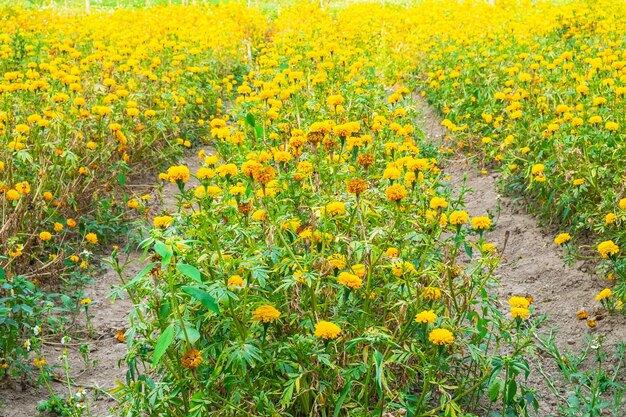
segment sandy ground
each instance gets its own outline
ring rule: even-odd
[[[69,361],[72,366],[71,375],[76,388],[82,387],[90,393],[90,410],[93,417],[105,417],[114,415],[109,409],[116,404],[110,396],[101,393],[94,395],[95,391],[106,390],[116,387],[116,381],[125,381],[126,371],[124,360],[127,351],[125,343],[119,343],[115,336],[117,330],[125,330],[128,322],[127,317],[133,306],[128,297],[110,302],[111,287],[122,285],[116,271],[109,269],[94,278],[94,283],[87,286],[84,291],[86,297],[90,297],[94,302],[89,311],[93,316],[92,321],[95,334],[92,338],[73,337],[72,344],[88,344],[90,348],[90,359],[96,363],[90,367],[86,367],[77,346],[69,346]],[[36,408],[40,400],[49,399],[49,394],[45,387],[35,387],[12,382],[11,386],[0,387],[0,417],[33,417],[38,415]],[[155,216],[167,211],[173,212],[177,209],[175,196],[178,191],[175,184],[167,183],[157,201],[151,206],[151,215]],[[128,281],[144,268],[147,263],[141,260],[142,251],[136,250],[119,257],[124,260],[128,257],[128,266],[124,272],[124,277]],[[62,365],[58,359],[62,351],[61,345],[46,345],[44,358],[52,365]],[[188,154],[181,163],[187,165],[192,173],[196,172],[202,162],[196,155],[201,148]],[[51,385],[56,393],[68,397],[66,385],[53,381]],[[199,183],[192,177],[186,187],[196,187]],[[110,254],[105,253],[101,255],[106,257]],[[65,375],[57,375],[63,379]]]
[[[585,322],[577,319],[576,314],[579,309],[584,308],[591,313],[601,306],[594,299],[595,295],[609,284],[606,279],[600,278],[595,272],[595,268],[582,262],[572,266],[565,266],[561,251],[553,242],[553,236],[548,234],[537,225],[537,221],[521,207],[506,197],[499,194],[496,184],[498,173],[484,175],[463,156],[458,156],[448,161],[444,169],[455,189],[459,190],[463,184],[472,191],[465,195],[466,209],[470,216],[489,215],[494,219],[495,229],[488,234],[488,240],[501,250],[506,245],[500,265],[496,270],[496,275],[501,284],[497,291],[503,305],[511,295],[533,296],[536,315],[548,314],[548,319],[541,325],[540,332],[542,337],[549,335],[551,331],[555,331],[557,344],[562,351],[576,351],[582,347],[586,336],[605,338],[605,350],[613,348],[618,341],[626,339],[626,317],[622,315],[608,316],[598,320],[598,327],[589,330]],[[566,394],[566,387],[558,377],[560,373],[552,359],[541,351],[531,360],[534,370],[528,384],[541,394],[539,416],[557,416],[558,397],[548,389],[544,379],[538,371],[538,365],[549,375],[561,395]],[[418,106],[422,114],[421,127],[434,142],[445,143],[446,129],[441,126],[441,119],[423,99],[418,98]]]

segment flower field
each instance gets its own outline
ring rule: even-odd
[[[233,1],[215,5],[103,8],[87,13],[69,8],[9,8],[3,13],[0,37],[0,136],[0,197],[2,204],[0,275],[0,379],[45,387],[48,396],[38,410],[64,416],[367,416],[449,416],[620,415],[626,390],[620,368],[624,347],[607,371],[597,320],[607,315],[623,319],[626,279],[622,252],[626,206],[621,165],[626,73],[622,45],[626,6],[615,0],[600,3],[427,2],[411,5],[346,4],[244,5]],[[474,163],[477,170],[500,173],[500,186],[557,230],[553,244],[565,247],[564,257],[592,259],[605,288],[575,302],[596,307],[578,311],[593,337],[594,365],[560,350],[564,347],[547,336],[531,290],[500,296],[497,272],[506,248],[489,240],[498,220],[496,213],[468,211],[469,189],[453,186],[446,166],[456,152]],[[85,362],[96,333],[91,312],[108,304],[91,298],[89,289],[106,268],[120,277],[110,294],[131,300],[125,327],[110,338],[126,347],[118,362],[126,377],[89,390],[76,383],[70,357],[77,340]],[[442,140],[428,136],[419,121],[418,102],[424,98],[440,113],[447,133]],[[112,409],[100,412],[95,403],[103,392],[116,402]],[[550,376],[533,363],[540,351],[556,372]],[[567,386],[564,395],[551,385],[557,373]],[[544,400],[553,390],[560,402],[548,410]],[[52,346],[62,347],[61,359],[51,355]]]

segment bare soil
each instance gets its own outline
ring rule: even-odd
[[[578,320],[576,314],[581,309],[587,310],[592,318],[601,306],[594,298],[599,291],[611,284],[597,274],[594,266],[580,262],[572,266],[565,266],[561,250],[553,242],[554,237],[538,226],[537,221],[522,207],[497,191],[498,173],[484,174],[463,155],[458,155],[447,162],[443,170],[447,174],[454,189],[459,190],[464,185],[472,191],[465,195],[466,209],[471,216],[490,215],[494,220],[494,230],[488,233],[488,240],[504,252],[499,266],[496,270],[496,276],[500,283],[497,291],[503,305],[512,295],[533,296],[535,315],[548,315],[540,330],[541,336],[546,337],[551,331],[555,333],[557,346],[563,351],[579,351],[584,345],[586,336],[605,339],[605,351],[610,350],[620,341],[626,339],[626,316],[619,314],[611,316],[597,314],[598,326],[590,330],[584,320]],[[567,396],[567,388],[558,377],[560,373],[554,361],[540,350],[531,362],[534,368],[528,384],[541,394],[539,416],[558,416],[559,397],[550,390],[538,370],[539,365],[552,380],[561,396]],[[452,146],[446,137],[447,131],[441,124],[442,118],[421,97],[416,100],[422,115],[420,123],[425,134],[434,142]]]

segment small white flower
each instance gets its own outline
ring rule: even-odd
[[[41,331],[41,327],[37,325],[33,328],[34,335],[37,336],[39,335]]]
[[[30,340],[26,340],[23,345],[24,348],[28,351],[32,350],[31,349],[31,345]]]
[[[63,336],[61,339],[61,343],[65,345],[65,344],[69,344],[71,341],[71,337],[67,336]]]

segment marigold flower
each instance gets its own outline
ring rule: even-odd
[[[158,216],[154,218],[153,223],[154,227],[162,228],[166,228],[174,222],[174,220],[171,216],[165,215],[163,216]]]
[[[90,298],[84,298],[80,300],[80,304],[84,306],[87,306],[91,304],[92,303],[92,299]]]
[[[443,209],[444,208],[448,207],[448,203],[445,199],[445,198],[440,197],[436,196],[430,200],[429,207],[434,210],[441,208]]]
[[[347,187],[347,192],[351,194],[359,195],[364,192],[367,188],[367,183],[365,180],[358,178],[353,178],[348,182]]]
[[[434,324],[435,321],[437,317],[433,310],[427,310],[416,314],[414,321],[417,323],[427,323]]]
[[[579,310],[576,314],[578,319],[580,320],[584,320],[588,319],[589,316],[587,311],[583,310]]]
[[[430,287],[430,286],[424,288],[422,293],[424,297],[425,298],[429,300],[435,300],[441,298],[442,294],[441,290],[439,288],[435,287]]]
[[[525,319],[529,317],[530,311],[529,309],[522,307],[512,307],[511,310],[511,314],[513,318],[520,319]]]
[[[568,233],[562,233],[558,235],[557,235],[554,240],[554,243],[558,245],[561,245],[570,241],[571,239],[571,235]]]
[[[601,301],[608,298],[609,297],[613,294],[612,290],[609,288],[605,288],[596,295],[595,298],[596,301]]]
[[[326,215],[333,217],[338,216],[344,215],[346,212],[345,204],[342,202],[334,202],[327,204],[324,211]]]
[[[186,166],[182,165],[180,166],[171,166],[167,171],[168,180],[174,183],[180,182],[185,183],[190,179],[190,171]]]
[[[468,221],[469,217],[468,213],[464,211],[453,211],[449,216],[449,220],[450,224],[455,225],[460,225],[464,224]]]
[[[85,235],[85,239],[86,239],[88,243],[94,244],[98,243],[98,239],[96,234],[94,233],[89,233]]]
[[[265,210],[259,209],[254,212],[251,217],[252,217],[252,220],[257,221],[263,221],[267,220],[267,214]]]
[[[510,298],[509,298],[508,302],[511,307],[524,308],[528,308],[530,305],[530,301],[525,297],[518,296],[514,296]]]
[[[339,336],[341,332],[341,328],[335,324],[331,322],[327,321],[320,321],[315,324],[315,336],[326,340],[335,339]]]
[[[361,287],[362,283],[362,278],[358,277],[357,275],[346,272],[341,272],[338,277],[338,283],[348,288],[352,289],[357,290]]]
[[[617,217],[614,213],[608,213],[605,217],[605,222],[608,226],[608,224],[613,224],[615,221]]]
[[[607,259],[618,253],[620,249],[612,240],[607,240],[609,241],[604,241],[599,244],[598,247],[598,251],[604,259]]]
[[[429,341],[434,344],[439,345],[451,345],[454,341],[454,337],[453,333],[446,329],[441,328],[437,328],[432,330],[429,334]]]
[[[269,166],[264,167],[259,169],[253,173],[253,177],[255,181],[261,184],[266,185],[273,180],[276,176],[276,172],[273,167]]]
[[[39,233],[39,239],[42,241],[47,241],[51,240],[52,236],[52,234],[46,231]]]
[[[397,248],[393,247],[389,247],[386,251],[386,255],[391,258],[394,258],[399,256],[399,251]]]
[[[239,275],[234,275],[230,277],[229,276],[227,283],[228,287],[243,287],[243,278]]]
[[[277,309],[270,305],[266,304],[259,307],[252,312],[253,319],[259,321],[266,323],[271,323],[275,321],[280,317],[281,313]]]
[[[473,229],[478,230],[484,230],[488,229],[491,225],[491,220],[486,216],[479,216],[471,219],[471,224]]]
[[[357,163],[364,168],[367,168],[375,163],[375,159],[373,155],[369,153],[364,153],[366,154],[360,154],[357,158]]]
[[[8,201],[14,201],[19,199],[20,197],[20,196],[19,192],[13,189],[8,189],[10,190],[6,191],[5,196]]]
[[[336,254],[331,254],[327,259],[331,266],[335,269],[341,269],[345,268],[347,264],[345,256],[341,254],[335,253]]]
[[[201,354],[201,352],[195,349],[190,349],[183,355],[181,359],[181,363],[186,369],[190,369],[192,370],[197,368],[203,361]]]
[[[403,199],[407,196],[408,193],[406,189],[403,185],[399,184],[396,184],[392,185],[386,189],[386,196],[389,201],[399,201]]]

